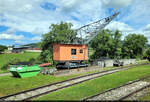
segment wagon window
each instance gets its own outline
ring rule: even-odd
[[[84,50],[80,49],[80,53],[83,53],[83,51]]]
[[[71,55],[76,55],[76,49],[71,49]]]

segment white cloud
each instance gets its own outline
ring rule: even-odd
[[[24,44],[24,42],[19,40],[15,40],[15,44]]]
[[[150,38],[150,24],[147,24],[146,26],[141,29],[146,37],[149,38]]]
[[[8,28],[7,30],[3,31],[3,33],[9,34],[13,34],[18,30],[14,28]]]
[[[150,31],[150,24],[148,24],[142,29],[145,31]]]
[[[1,22],[0,25],[4,25],[16,30],[16,31],[18,30],[28,32],[34,33],[37,28],[41,29],[39,30],[38,30],[40,34],[46,31],[47,31],[48,27],[52,21],[51,22],[52,15],[50,18],[50,14],[49,14],[40,7],[40,3],[44,1],[42,0],[26,0],[22,1],[14,0],[1,0],[0,3],[0,17],[5,19],[5,22]],[[45,15],[48,14],[48,16]]]
[[[125,39],[123,38],[129,34],[135,34],[133,33],[137,34],[141,34],[148,38],[149,41],[150,39],[150,24],[149,24],[144,27],[140,29],[136,29],[130,26],[129,25],[122,22],[112,21],[114,22],[111,22],[108,26],[107,25],[105,29],[109,29],[113,31],[118,30],[120,30],[121,31],[123,35],[122,39]]]
[[[1,22],[0,25],[4,25],[14,29],[17,31],[17,30],[29,32],[37,34],[42,34],[48,32],[50,24],[55,23],[57,23],[61,21],[72,21],[72,23],[85,25],[91,21],[97,20],[104,17],[105,16],[104,11],[101,7],[101,2],[98,0],[91,1],[83,0],[68,0],[70,1],[64,0],[61,1],[55,0],[52,1],[56,6],[57,5],[58,7],[55,12],[53,11],[47,11],[40,7],[40,4],[45,0],[27,0],[23,1],[13,0],[13,2],[10,1],[12,0],[1,0],[0,4],[2,5],[0,9],[0,16],[1,18],[5,18],[6,21],[5,22]],[[71,16],[73,16],[80,20],[81,21],[77,21],[73,20]],[[75,25],[77,28],[81,26]],[[51,2],[51,1],[47,1],[47,2]]]
[[[5,12],[3,11],[12,13],[19,12],[17,13],[24,12],[28,12],[34,7],[31,5],[35,5],[38,3],[36,3],[38,0],[37,1],[33,0],[32,1],[30,0],[26,0],[22,1],[18,0],[1,0],[0,3],[0,13],[1,13]],[[34,2],[35,2],[35,3],[31,3]]]
[[[149,25],[146,24],[150,24],[150,20],[148,20],[150,16],[150,14],[148,10],[150,9],[150,0],[97,0],[22,0],[0,0],[0,25],[4,25],[9,27],[11,28],[6,31],[2,33],[4,34],[0,34],[1,39],[11,38],[17,41],[20,41],[16,39],[19,35],[15,35],[16,30],[17,31],[21,31],[30,32],[34,34],[41,34],[45,33],[49,31],[49,26],[53,23],[59,23],[60,21],[64,21],[73,23],[73,29],[78,28],[84,25],[94,21],[98,20],[107,16],[106,9],[109,8],[123,8],[128,9],[126,13],[124,9],[121,13],[125,15],[121,16],[120,17],[118,21],[114,21],[107,26],[106,28],[108,28],[112,30],[116,30],[117,29],[125,33],[129,33],[136,32],[143,33],[148,35]],[[40,7],[40,5],[45,2],[50,2],[57,6],[56,11],[46,10]],[[36,40],[40,39],[39,35],[34,37],[30,39]],[[77,20],[76,20],[71,17],[77,18]],[[14,35],[14,38],[9,36],[11,36]],[[144,26],[147,25],[144,29],[143,25]],[[130,24],[127,23],[130,22]],[[21,34],[20,37],[21,39]]]
[[[61,0],[60,3],[61,8],[62,6],[62,11],[67,12],[69,12],[75,9],[78,9],[75,7],[80,7],[82,3],[83,5],[85,2],[85,1],[89,2],[86,0]]]
[[[150,20],[148,20],[150,16],[149,10],[150,8],[150,0],[135,0],[133,4],[132,4],[130,8],[128,8],[127,12],[121,12],[124,13],[124,16],[119,19],[124,22],[129,22],[137,28],[139,29],[140,28],[149,23],[150,23]]]
[[[0,40],[4,39],[7,40],[19,40],[24,39],[24,36],[22,35],[9,34],[2,33],[4,34],[0,34]]]
[[[106,29],[109,29],[115,31],[115,30],[119,30],[123,32],[130,32],[136,30],[134,29],[128,25],[122,22],[112,21],[114,22],[111,22],[107,27],[106,25]]]
[[[30,40],[36,41],[40,41],[41,39],[41,37],[40,36],[36,36],[34,37]]]
[[[104,5],[103,6],[105,7],[109,7],[110,9],[110,7],[118,9],[124,7],[128,6],[134,2],[132,1],[136,1],[134,0],[102,0],[102,1]]]

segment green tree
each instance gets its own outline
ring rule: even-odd
[[[138,58],[136,57],[142,58],[144,49],[145,49],[146,45],[147,41],[148,42],[146,37],[143,35],[141,35],[137,34],[139,35],[135,34],[129,34],[129,35],[125,37],[122,48],[123,57],[126,58]]]
[[[150,57],[150,49],[149,47],[146,51],[146,56],[147,58]]]
[[[116,58],[121,55],[121,45],[122,47],[121,38],[122,34],[121,33],[119,30],[117,30],[114,32],[111,31],[107,29],[108,30],[103,30],[93,39],[91,43],[91,47],[94,49],[94,53],[92,57],[92,58],[96,59],[95,58],[105,57]]]
[[[59,24],[53,24],[48,28],[50,28],[50,32],[47,33],[43,35],[43,37],[41,45],[42,50],[41,54],[41,58],[43,61],[44,62],[52,62],[53,46],[54,43],[62,43],[60,44],[65,43],[65,44],[67,43],[71,43],[75,40],[73,39],[76,39],[76,35],[77,33],[73,30],[71,28],[73,25],[70,23],[66,23],[62,22]]]
[[[91,43],[91,47],[93,48],[94,52],[93,56],[91,57],[94,59],[96,59],[102,57],[107,57],[111,56],[109,55],[112,49],[111,48],[113,42],[112,38],[111,31],[107,30],[101,30],[103,31],[99,32],[99,34],[93,39]]]
[[[7,49],[7,47],[2,45],[0,45],[0,53],[4,52],[5,49]]]
[[[112,43],[110,55],[111,58],[118,58],[121,54],[121,50],[122,44],[121,37],[122,35],[120,31],[118,30],[115,31],[115,32],[111,34],[112,36]]]

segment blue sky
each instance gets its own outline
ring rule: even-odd
[[[33,43],[41,41],[42,37],[42,34],[47,33],[49,30],[49,26],[54,23],[60,23],[61,21],[70,22],[74,25],[73,28],[74,29],[78,28],[84,25],[89,23],[111,15],[114,11],[120,11],[120,12],[119,16],[115,19],[108,25],[105,28],[112,30],[119,30],[123,33],[123,37],[131,33],[136,33],[145,35],[148,39],[150,44],[150,11],[149,13],[150,5],[150,0],[0,0],[0,44],[4,45],[23,44]]]

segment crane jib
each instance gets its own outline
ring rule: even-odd
[[[98,33],[99,32],[107,25],[120,13],[118,12],[117,12],[112,15],[103,19],[97,21],[81,27],[78,29],[76,29],[77,33],[79,37],[77,38],[80,38],[80,41],[77,42],[76,40],[76,43],[84,44],[88,44]]]

